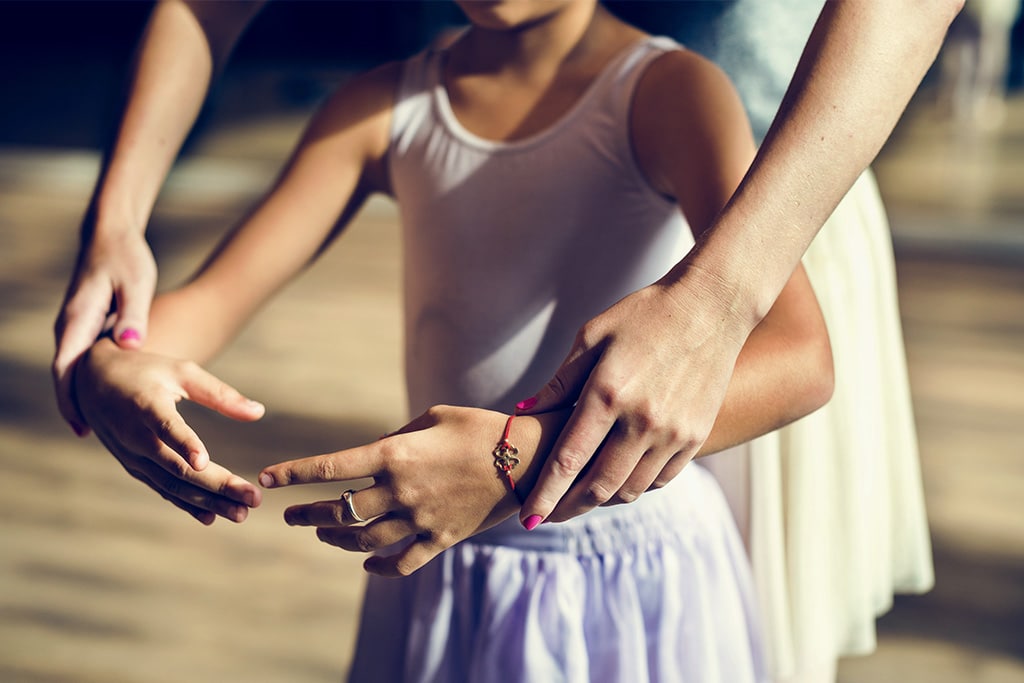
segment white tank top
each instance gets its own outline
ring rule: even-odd
[[[653,59],[680,46],[665,38],[648,38],[614,58],[569,112],[541,133],[510,143],[482,139],[462,127],[453,113],[441,77],[445,51],[428,51],[406,61],[395,101],[388,159],[392,190],[400,208],[404,234],[405,361],[410,415],[440,403],[483,407],[507,412],[549,380],[568,352],[581,325],[614,303],[666,274],[693,241],[678,205],[652,189],[637,167],[630,143],[629,114],[636,82]]]

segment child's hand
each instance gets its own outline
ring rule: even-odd
[[[246,398],[193,363],[142,352],[119,350],[110,340],[100,340],[82,359],[75,371],[75,393],[79,409],[101,441],[131,475],[149,486],[166,499],[205,524],[211,524],[218,515],[237,522],[245,520],[249,507],[259,506],[262,492],[252,484],[211,461],[204,444],[176,410],[177,401],[188,399],[235,419],[249,421],[259,419],[264,413],[263,406]]]
[[[412,542],[395,555],[369,557],[364,565],[368,572],[388,576],[409,575],[447,548],[506,519],[519,509],[519,501],[503,475],[495,467],[492,453],[502,434],[507,416],[488,410],[437,406],[393,434],[370,445],[270,466],[260,474],[260,484],[270,487],[373,477],[376,483],[351,495],[351,511],[371,522],[359,527],[345,501],[337,499],[289,507],[284,518],[291,525],[316,526],[319,540],[350,551],[369,552],[412,538]],[[564,413],[514,418],[509,441],[519,449],[520,464],[512,472],[518,491],[527,492],[541,460],[535,453],[548,447],[566,418]]]

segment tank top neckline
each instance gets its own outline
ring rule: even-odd
[[[545,142],[555,136],[580,116],[627,59],[656,40],[654,36],[645,36],[621,50],[618,54],[611,58],[571,107],[553,122],[542,129],[523,138],[508,141],[486,138],[471,131],[463,125],[454,112],[443,78],[443,65],[448,54],[448,50],[438,50],[431,55],[428,75],[429,85],[433,93],[432,98],[442,124],[450,134],[463,143],[490,152],[516,152],[528,150]]]

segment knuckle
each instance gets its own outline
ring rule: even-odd
[[[620,504],[629,504],[635,502],[640,497],[641,492],[636,491],[623,488],[616,493],[609,502]]]
[[[635,410],[631,416],[631,427],[634,432],[638,434],[652,434],[660,431],[657,417],[653,411],[648,405]]]
[[[403,461],[405,454],[405,449],[399,445],[399,439],[395,438],[385,440],[380,442],[380,455],[384,470],[393,476],[397,473],[402,471],[403,467]]]
[[[314,469],[316,476],[323,481],[333,481],[337,470],[335,462],[330,458],[323,458],[315,462]]]
[[[583,492],[583,500],[586,505],[593,506],[599,506],[610,500],[615,493],[600,481],[594,481],[587,485]]]
[[[435,546],[441,549],[446,549],[451,547],[461,540],[459,535],[450,530],[445,529],[435,532],[432,536]]]
[[[585,323],[578,331],[574,342],[576,347],[584,350],[588,350],[597,346],[600,342],[604,335],[603,330],[601,330],[596,320],[592,319]]]
[[[182,481],[177,479],[169,479],[163,483],[161,494],[170,497],[169,499],[181,499],[184,487]]]
[[[564,448],[552,458],[551,463],[552,469],[556,476],[567,478],[574,478],[582,469],[589,458],[581,451],[574,448]]]
[[[665,425],[662,429],[664,436],[666,442],[674,447],[680,444],[688,443],[692,437],[690,433],[684,429],[681,423],[677,421],[672,421]]]
[[[339,504],[330,505],[330,520],[333,525],[344,525],[346,522],[345,510],[343,505]]]
[[[176,366],[179,372],[186,375],[194,375],[200,371],[200,367],[194,360],[178,360]]]
[[[394,567],[396,574],[401,577],[407,577],[413,574],[419,567],[414,561],[404,557],[401,557],[396,560]]]
[[[187,477],[191,474],[191,467],[180,456],[171,457],[169,464],[171,473],[179,479],[183,479]]]
[[[611,412],[619,412],[618,408],[623,403],[623,394],[619,387],[614,383],[598,378],[590,390],[594,397]]]
[[[374,540],[370,532],[364,530],[356,534],[355,539],[356,545],[359,551],[365,553],[371,552],[377,549],[377,545]]]
[[[427,409],[424,415],[429,424],[435,425],[441,423],[453,415],[452,414],[457,410],[451,406],[440,404],[434,405]]]

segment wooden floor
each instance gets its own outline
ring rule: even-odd
[[[309,531],[284,527],[280,512],[291,502],[336,496],[343,487],[273,492],[243,526],[220,521],[206,530],[129,478],[94,439],[77,440],[56,416],[50,389],[51,325],[75,251],[75,231],[96,170],[96,155],[71,149],[0,148],[0,628],[0,682],[94,682],[338,681],[349,660],[362,581],[359,558],[322,546]],[[927,596],[901,599],[880,623],[877,653],[842,663],[839,678],[846,683],[1024,682],[1024,258],[1005,244],[996,249],[949,249],[908,230],[899,250],[900,293],[935,552],[937,587]],[[212,369],[269,406],[263,423],[241,427],[195,410],[192,416],[218,460],[249,477],[266,463],[366,442],[403,419],[398,347],[397,232],[392,206],[375,202],[327,256],[271,305]],[[297,132],[297,121],[288,118],[244,124],[207,140],[178,172],[162,200],[150,234],[168,285],[179,280],[259,192]],[[932,209],[884,163],[878,168],[908,226]],[[986,220],[1023,220],[1005,209],[1016,200],[1012,186],[1007,196],[971,210]],[[901,160],[921,151],[908,143]]]

